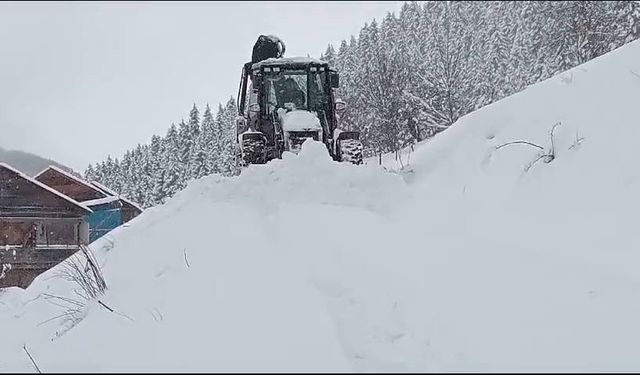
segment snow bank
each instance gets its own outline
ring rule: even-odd
[[[377,170],[335,163],[330,159],[323,144],[306,141],[298,156],[291,154],[266,166],[253,166],[236,178],[209,177],[193,182],[165,205],[147,210],[127,227],[118,228],[92,245],[103,268],[109,289],[102,301],[117,312],[111,312],[94,302],[85,308],[86,319],[59,338],[60,320],[40,324],[64,312],[48,295],[79,299],[71,289],[74,285],[55,277],[60,266],[38,277],[27,291],[12,289],[1,297],[0,320],[15,340],[0,342],[0,351],[11,353],[0,369],[26,372],[31,366],[20,345],[24,340],[44,371],[291,371],[344,371],[350,369],[323,297],[300,267],[274,237],[270,227],[279,225],[276,217],[279,207],[285,204],[351,206],[382,211],[390,207],[375,200],[404,187],[399,176],[386,175]],[[296,248],[310,241],[331,241],[331,218],[325,216],[323,225],[305,228],[308,235],[302,243],[287,243]]]
[[[27,291],[9,289],[0,298],[0,319],[4,335],[0,341],[1,371],[32,371],[21,345],[26,343],[43,371],[509,371],[637,371],[640,367],[640,309],[636,217],[640,207],[638,192],[637,103],[640,85],[640,42],[635,42],[467,116],[416,150],[403,173],[387,173],[375,165],[359,166],[332,162],[322,144],[306,140],[299,155],[286,153],[282,159],[246,169],[238,178],[211,176],[193,182],[164,205],[147,210],[128,226],[119,228],[93,244],[110,288],[102,300],[114,313],[93,302],[83,310],[87,318],[61,337],[51,340],[61,328],[58,321],[39,324],[61,312],[44,293],[74,297],[70,284],[53,276],[55,269],[40,276]],[[528,141],[550,151],[550,130],[555,123],[554,161],[533,163],[541,149],[521,144],[495,148],[511,141]]]
[[[423,309],[411,304],[415,322],[426,322],[431,347],[444,355],[437,362],[445,369],[512,371],[638,371],[640,361],[634,353],[640,346],[640,325],[633,316],[640,313],[637,289],[640,277],[635,266],[640,259],[635,221],[640,204],[636,191],[639,183],[637,138],[640,134],[636,104],[640,91],[640,79],[633,74],[640,72],[640,44],[639,40],[466,116],[413,154],[409,182],[426,196],[400,215],[416,219],[403,222],[408,233],[425,233],[422,247],[406,242],[407,258],[423,261],[404,265],[406,274],[415,275],[407,285],[422,283]],[[555,159],[548,164],[540,161],[527,169],[541,151],[528,145],[512,145],[496,150],[497,146],[520,140],[536,143],[547,151],[551,148],[550,129],[560,122],[554,133]],[[428,249],[421,254],[415,254],[417,248]]]

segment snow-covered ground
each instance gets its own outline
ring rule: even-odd
[[[42,371],[610,371],[640,371],[640,235],[636,225],[640,204],[637,194],[640,184],[639,149],[640,42],[635,42],[467,116],[411,154],[410,167],[401,172],[387,172],[373,163],[363,166],[333,163],[321,145],[306,141],[300,154],[250,168],[234,179],[210,176],[194,182],[164,205],[152,209],[92,245],[110,287],[102,300],[114,313],[94,301],[84,308],[85,319],[57,338],[61,319],[41,323],[65,311],[51,295],[76,298],[71,284],[55,276],[56,268],[40,276],[28,290],[8,289],[0,297],[0,371],[35,371],[24,349],[24,343]],[[528,141],[550,151],[550,131],[556,123],[553,140],[555,159],[542,159],[528,168],[542,150],[524,143],[495,148],[510,141]]]

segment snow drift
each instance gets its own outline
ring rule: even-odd
[[[40,276],[27,291],[8,289],[0,298],[0,319],[4,333],[0,343],[0,371],[33,371],[22,345],[26,344],[43,371],[372,371],[636,371],[640,369],[640,279],[637,229],[639,161],[637,99],[640,95],[640,42],[635,42],[466,116],[413,153],[410,167],[394,174],[374,165],[356,166],[332,162],[321,144],[306,141],[299,155],[288,154],[263,166],[252,166],[235,179],[212,176],[195,181],[166,204],[152,209],[93,245],[110,289],[101,300],[112,312],[94,301],[83,308],[84,320],[60,336],[60,320],[43,322],[62,313],[49,296],[74,297],[73,285],[55,277],[56,268]],[[553,138],[553,160],[537,158],[552,151],[551,130],[557,123]],[[520,143],[498,148],[513,141],[526,141],[540,147]]]

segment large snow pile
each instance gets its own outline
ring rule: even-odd
[[[409,170],[391,174],[374,165],[356,166],[331,162],[322,145],[306,141],[299,155],[289,155],[263,166],[253,166],[235,178],[208,177],[194,182],[166,204],[150,210],[92,246],[102,265],[109,288],[102,300],[114,313],[95,302],[82,309],[85,319],[58,338],[60,319],[39,324],[64,312],[50,295],[73,298],[72,284],[54,277],[56,268],[40,276],[27,291],[8,289],[0,298],[0,371],[34,371],[22,344],[26,344],[42,371],[178,371],[227,370],[296,371],[599,371],[640,370],[640,282],[638,236],[634,221],[640,205],[637,195],[640,171],[635,164],[640,158],[637,102],[640,92],[640,42],[635,42],[467,116],[413,153]],[[554,158],[535,159],[551,150],[551,130],[556,123],[553,140]],[[521,143],[495,148],[511,141],[529,142],[542,148]]]

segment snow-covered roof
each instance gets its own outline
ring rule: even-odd
[[[296,65],[304,65],[312,63],[317,64],[327,64],[327,62],[313,58],[305,57],[289,57],[285,58],[271,58],[261,61],[257,63],[253,64],[252,68],[256,69],[262,66],[275,66],[291,64]]]
[[[137,209],[141,211],[145,211],[144,210],[141,206],[134,202],[120,195],[116,192],[96,181],[91,181],[91,184],[96,185],[94,186],[101,190],[105,193],[109,195],[117,197],[121,200],[129,204]]]
[[[116,196],[109,196],[107,197],[85,201],[81,203],[89,207],[105,204],[120,200],[120,198]]]
[[[94,212],[85,205],[69,197],[46,185],[29,176],[25,174],[5,163],[0,162],[0,166],[18,175],[22,178],[54,194],[59,197],[64,199],[69,202],[89,212],[89,213]]]
[[[105,194],[113,196],[118,196],[118,193],[103,185],[96,181],[89,182],[97,188],[103,191]]]
[[[119,195],[119,199],[129,204],[137,209],[141,211],[145,211],[144,210],[141,206],[134,202],[124,197],[120,196]]]
[[[79,183],[97,192],[107,196],[106,194],[95,186],[91,185],[89,182],[85,181],[70,173],[54,165],[50,165],[42,171],[35,175],[33,179],[36,179],[43,174],[49,170],[53,170]]]
[[[114,196],[141,211],[143,211],[143,208],[134,202],[126,198],[119,195],[119,194],[103,185],[95,181],[88,182],[73,175],[54,165],[51,165],[45,169],[37,174],[34,179],[43,174],[49,169],[54,170],[79,183],[91,189],[104,195],[106,197],[85,202],[92,202],[91,206],[92,205],[100,204],[101,203],[94,203],[102,199],[109,198]],[[103,203],[111,202],[106,200]]]

